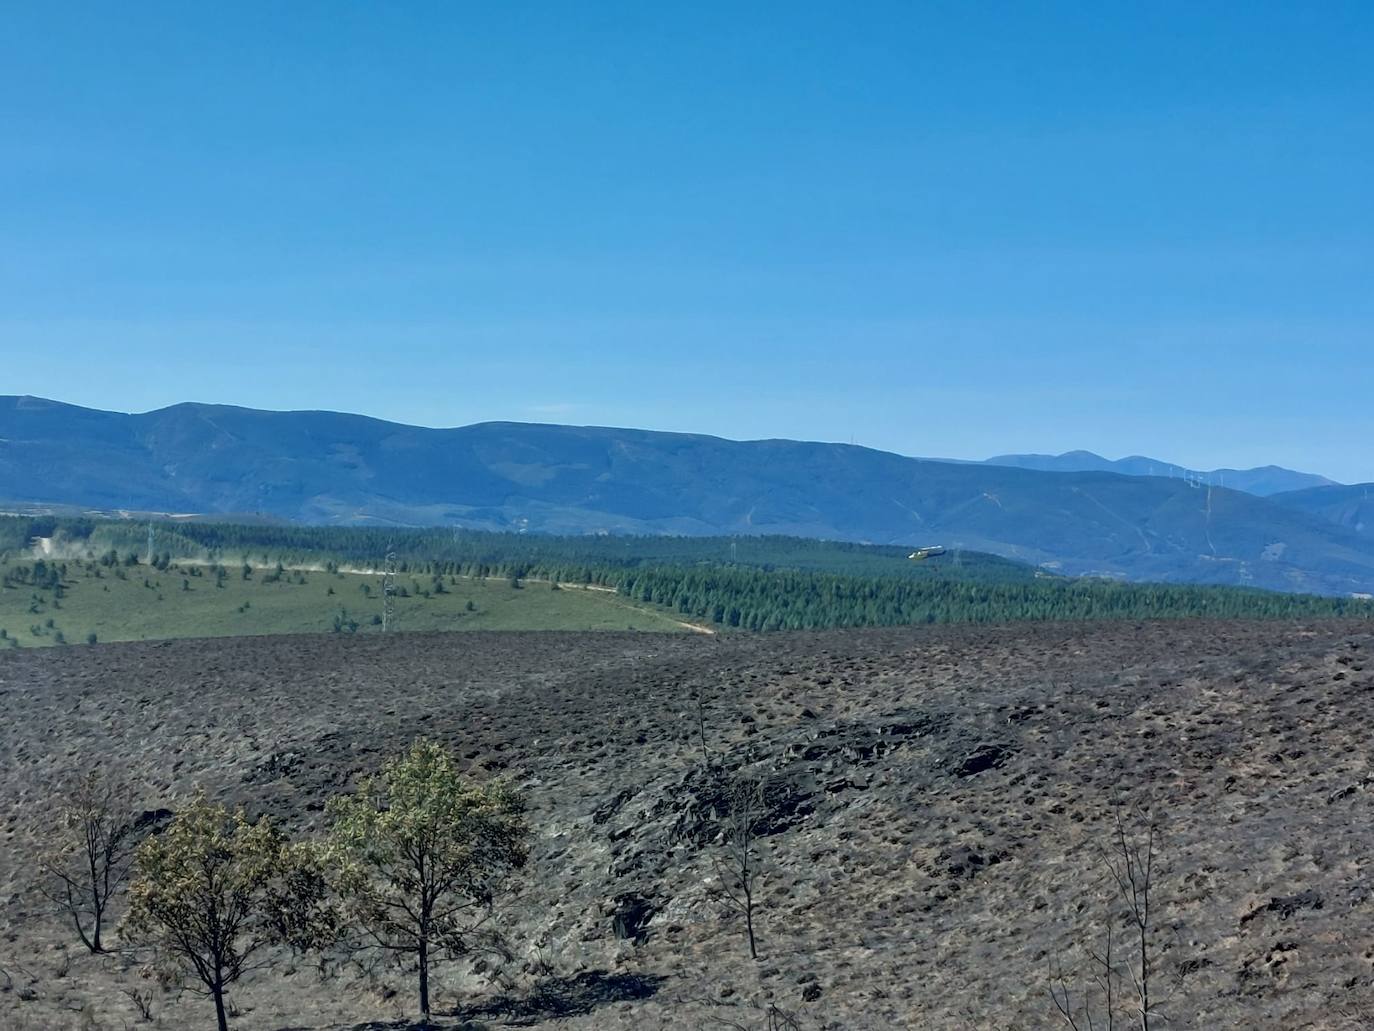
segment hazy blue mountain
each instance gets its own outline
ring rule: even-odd
[[[1358,534],[1374,537],[1374,482],[1363,484],[1326,486],[1275,494],[1271,500],[1286,507],[1323,518]]]
[[[0,499],[172,513],[257,513],[313,523],[387,523],[575,533],[782,534],[858,541],[971,548],[1038,564],[1063,572],[1162,580],[1231,583],[1333,593],[1374,590],[1374,540],[1324,517],[1235,490],[1194,486],[1182,479],[1138,477],[1095,471],[1051,474],[1030,469],[921,460],[849,445],[773,440],[740,442],[705,436],[594,427],[488,423],[453,429],[426,429],[329,412],[266,412],[226,406],[185,404],[139,415],[98,412],[35,398],[0,398]]]
[[[987,464],[1045,471],[1069,472],[1100,471],[1136,476],[1151,476],[1194,479],[1205,485],[1221,486],[1261,496],[1268,496],[1281,492],[1332,485],[1336,482],[1320,475],[1296,471],[1273,465],[1241,470],[1228,468],[1202,471],[1189,469],[1143,456],[1131,456],[1117,460],[1110,460],[1089,451],[1077,450],[1058,455],[1024,454],[999,455],[986,460]]]

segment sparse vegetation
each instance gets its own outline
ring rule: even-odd
[[[578,1027],[792,1027],[1095,1028],[1326,1026],[1331,1014],[1361,1014],[1362,911],[1331,902],[1352,895],[1369,842],[1357,815],[1368,776],[1356,731],[1374,718],[1365,623],[1151,623],[812,633],[596,642],[570,635],[374,641],[361,648],[330,639],[203,642],[4,655],[0,785],[10,812],[33,800],[59,731],[71,756],[117,750],[147,792],[182,811],[173,827],[142,844],[116,958],[70,947],[72,921],[16,903],[0,957],[0,1023],[32,1028],[151,1020],[196,1027],[210,1005],[154,985],[220,995],[217,1018],[239,1027],[386,1024],[415,1009],[458,1020]],[[12,820],[2,834],[0,886],[13,900],[36,856]],[[1159,822],[1141,809],[1092,805],[1121,784],[1150,784],[1155,813],[1169,813],[1168,865],[1160,866]],[[464,736],[457,750],[423,740],[334,802],[329,796],[406,743],[417,724]],[[181,795],[192,770],[212,778],[224,808]],[[1255,826],[1291,828],[1281,847],[1256,850]],[[159,827],[170,814],[157,809],[134,824]],[[335,943],[305,962],[289,951]],[[272,816],[252,822],[235,803]]]
[[[123,988],[122,992],[134,1007],[141,1022],[151,1022],[153,1018],[153,992],[148,988],[136,985]]]
[[[15,587],[0,590],[0,618],[27,630],[33,645],[52,646],[61,632],[65,641],[90,643],[185,637],[334,632],[368,633],[380,630],[380,590],[375,588],[377,577],[358,573],[339,573],[333,584],[309,580],[300,584],[290,577],[266,584],[262,578],[220,578],[208,567],[174,564],[172,569],[193,584],[190,591],[177,591],[174,600],[159,605],[140,581],[95,576],[102,567],[97,560],[72,559],[53,567],[65,586],[61,610],[54,609],[52,591],[17,581],[31,577],[32,562],[0,559],[0,573],[15,573]],[[684,629],[670,616],[603,591],[567,590],[558,592],[508,591],[502,581],[458,577],[441,592],[430,591],[427,598],[410,591],[395,600],[400,625],[409,630],[624,629],[627,612],[642,629],[679,633]],[[216,579],[216,590],[198,589],[195,571]],[[13,631],[0,640],[0,647],[16,647]]]

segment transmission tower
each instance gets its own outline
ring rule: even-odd
[[[397,558],[396,553],[389,544],[383,563],[382,580],[383,609],[382,616],[382,631],[386,633],[394,629],[395,622],[394,601]]]

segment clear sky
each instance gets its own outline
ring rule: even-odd
[[[625,425],[753,437],[847,440],[909,454],[960,457],[1085,447],[1114,457],[1137,452],[1196,467],[1277,462],[1353,481],[1374,477],[1374,3],[1072,3],[386,3],[6,3],[0,36],[0,393],[30,393],[124,411],[189,400],[345,410],[437,426],[501,419]]]

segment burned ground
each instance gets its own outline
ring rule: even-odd
[[[437,1000],[454,1025],[601,1028],[762,1027],[769,1000],[810,1028],[1018,1028],[1056,1026],[1045,990],[1053,963],[1077,975],[1111,897],[1099,863],[1114,793],[1152,802],[1165,827],[1158,889],[1159,984],[1170,1028],[1356,1028],[1374,1011],[1370,726],[1374,724],[1374,634],[1368,624],[1200,622],[1059,624],[725,637],[542,633],[228,639],[0,654],[0,904],[0,1024],[22,1028],[135,1026],[137,1013],[120,988],[140,984],[141,955],[85,956],[31,888],[33,833],[48,813],[47,779],[94,761],[124,768],[139,786],[147,813],[178,809],[195,786],[275,817],[304,837],[321,831],[323,802],[421,733],[451,744],[479,776],[506,776],[528,793],[535,835],[530,876],[504,922],[514,959],[471,958],[444,966]],[[328,969],[283,955],[281,965],[232,991],[240,1028],[391,1026],[413,1007],[410,978],[402,972]],[[768,864],[759,916],[761,960],[750,961],[737,920],[714,896],[712,858],[725,786],[722,768],[767,780],[767,811],[757,830]],[[155,993],[153,1010],[165,1028],[205,1024],[205,1000]],[[696,700],[700,696],[708,756],[703,760]]]

